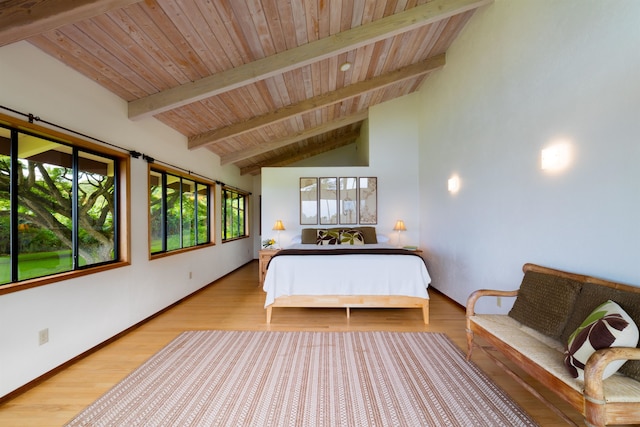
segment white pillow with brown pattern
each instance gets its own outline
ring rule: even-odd
[[[336,245],[340,244],[340,234],[338,230],[330,230],[318,229],[317,232],[316,245]]]
[[[636,347],[639,339],[639,331],[637,326],[628,314],[616,303],[610,300],[596,308],[570,336],[565,353],[565,365],[573,377],[584,381],[584,369],[588,359],[596,350],[613,347]],[[603,379],[613,375],[627,360],[617,360],[609,364],[604,370]]]
[[[362,232],[358,230],[342,230],[340,233],[340,244],[345,245],[363,245],[365,244],[364,240],[364,236]]]

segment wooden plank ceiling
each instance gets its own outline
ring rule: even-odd
[[[222,164],[236,164],[243,174],[258,174],[263,166],[282,166],[355,142],[370,106],[416,91],[430,72],[444,66],[446,51],[476,9],[492,0],[56,0],[6,0],[0,3],[0,46],[24,39],[128,101],[130,120],[152,116],[186,136],[191,150],[208,149],[220,156]],[[345,72],[340,69],[345,62],[351,65]]]

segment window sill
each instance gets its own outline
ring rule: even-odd
[[[210,247],[215,246],[215,243],[207,243],[209,244],[204,244],[190,247],[186,248],[178,249],[160,253],[150,254],[149,259],[153,260],[179,254],[196,250]]]
[[[222,240],[222,243],[226,243],[240,240],[249,238],[252,236],[245,235],[247,236],[242,236],[234,238],[226,239],[227,240]]]
[[[89,268],[61,273],[48,276],[30,279],[14,283],[4,285],[0,285],[0,295],[2,295],[50,284],[97,273],[123,267],[130,265],[130,262],[126,261],[120,261],[112,263]]]

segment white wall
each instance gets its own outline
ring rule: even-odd
[[[418,180],[418,132],[415,124],[418,118],[419,97],[415,96],[379,105],[370,109],[369,123],[365,137],[368,137],[369,167],[306,167],[262,168],[262,239],[277,238],[277,232],[271,230],[277,218],[283,220],[286,230],[280,233],[282,247],[290,244],[292,237],[299,234],[302,228],[311,227],[332,227],[323,225],[311,226],[301,226],[299,219],[299,177],[378,177],[378,223],[375,227],[379,233],[390,236],[392,244],[397,244],[397,235],[392,229],[397,219],[403,219],[408,229],[401,237],[401,245],[417,244],[419,229],[419,214],[417,210]]]
[[[369,147],[368,120],[364,120],[361,126],[360,134],[354,143],[290,164],[289,167],[307,167],[330,166],[369,166]]]
[[[477,12],[448,52],[446,67],[432,75],[421,88],[420,150],[421,244],[428,249],[428,262],[434,286],[462,304],[470,292],[479,288],[516,288],[522,276],[521,264],[530,262],[640,285],[640,190],[640,83],[640,2],[632,0],[607,1],[597,0],[499,0]],[[570,141],[574,156],[570,168],[559,174],[542,173],[539,166],[540,150],[559,138]],[[447,179],[456,172],[461,178],[461,191],[455,196],[446,192]],[[488,301],[483,309],[496,308],[497,301]]]
[[[314,167],[319,165],[330,166],[338,166],[336,167],[362,165],[359,163],[358,150],[358,146],[355,142],[348,145],[298,161],[286,167]]]
[[[132,159],[131,176],[131,266],[0,296],[0,397],[153,314],[247,262],[253,258],[254,241],[247,239],[225,244],[220,243],[220,228],[216,226],[217,246],[148,261],[148,210],[147,165],[142,159]],[[127,119],[126,102],[108,92],[25,42],[0,47],[0,104],[41,118],[129,149],[135,149],[156,158],[252,192],[253,178],[240,176],[235,166],[220,167],[219,158],[206,150],[189,152],[186,147],[186,138],[152,118],[134,122]],[[50,342],[42,346],[38,346],[38,330],[49,328]],[[217,219],[215,224],[220,224],[218,199]]]

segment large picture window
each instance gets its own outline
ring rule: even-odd
[[[150,251],[152,255],[193,247],[210,243],[211,239],[210,222],[210,185],[172,172],[152,168],[150,172],[150,228],[151,240]]]
[[[248,208],[248,194],[232,188],[227,187],[223,187],[222,192],[223,205],[222,218],[222,238],[223,242],[240,238],[248,237],[248,220],[247,216]]]
[[[0,286],[37,278],[114,263],[120,259],[119,247],[120,223],[118,212],[119,188],[119,169],[122,159],[114,155],[94,151],[94,147],[78,146],[44,135],[0,124]]]

